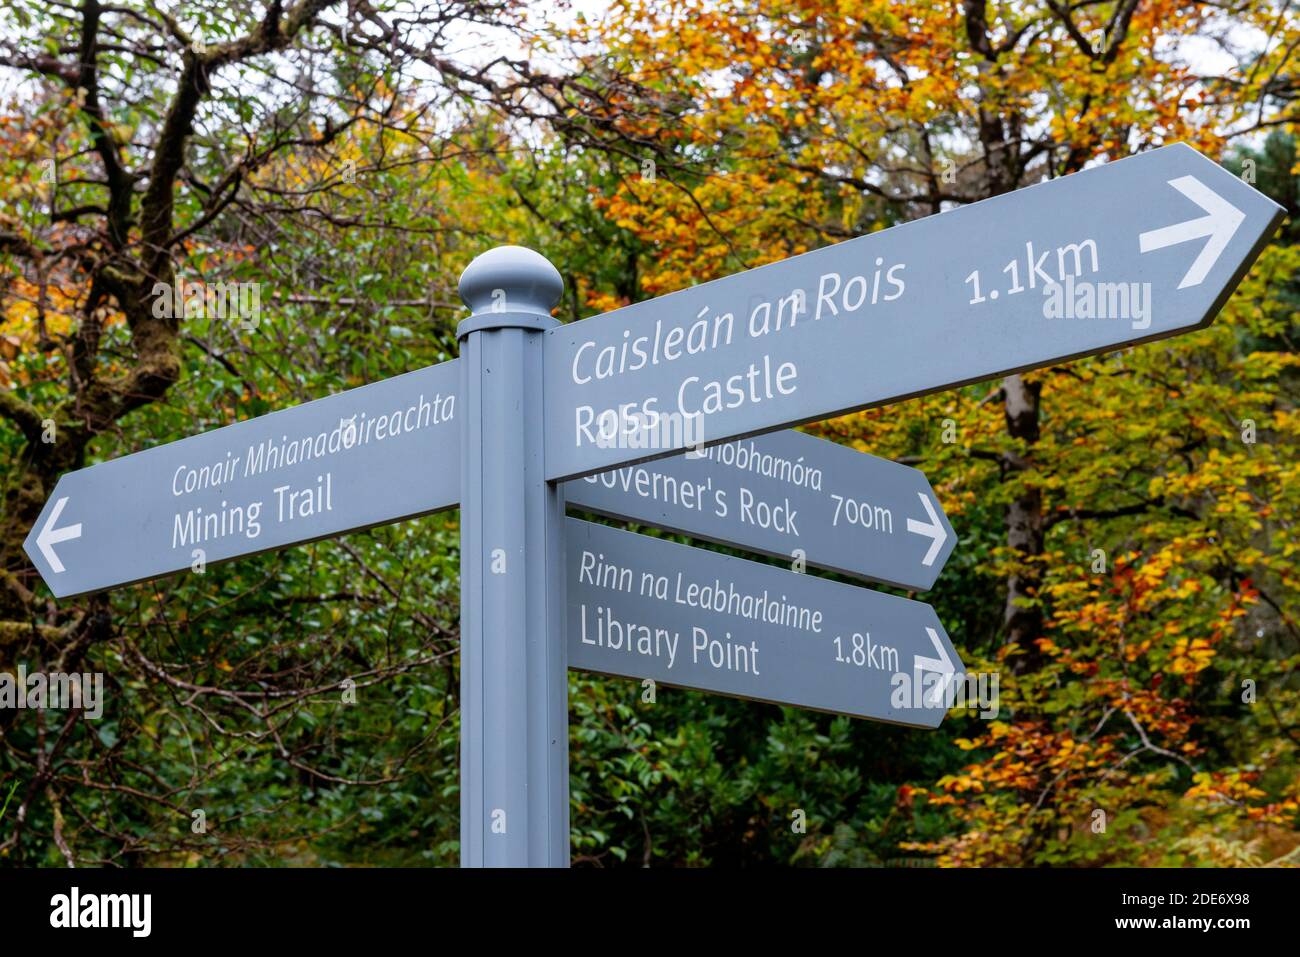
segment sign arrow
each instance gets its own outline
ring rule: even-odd
[[[958,680],[962,664],[932,608],[924,603],[570,518],[565,522],[569,667],[676,686],[926,728],[938,727],[947,712],[946,690]]]
[[[904,588],[922,590],[932,587],[955,544],[955,534],[942,513],[935,511],[932,487],[920,471],[803,433],[782,431],[614,470],[565,483],[565,496],[569,506],[779,558]],[[906,518],[921,498],[930,524]]]
[[[909,518],[907,522],[908,531],[931,539],[931,544],[921,562],[925,566],[931,566],[943,545],[948,538],[948,534],[940,520],[931,501],[930,497],[923,493],[918,492],[918,496],[929,518],[929,522],[925,523],[915,519]]]
[[[942,676],[942,680],[926,694],[926,702],[934,706],[944,700],[944,694],[954,675],[954,667],[952,661],[940,640],[937,631],[930,627],[926,627],[926,631],[939,658],[923,657],[919,655],[914,655],[914,664],[918,683],[924,685],[921,681],[921,673],[928,672]]]
[[[57,499],[36,540],[36,544],[54,573],[58,574],[65,571],[65,567],[52,546],[58,543],[79,538],[82,533],[82,524],[78,523],[59,528],[55,527],[62,512],[68,501],[68,495]]]
[[[682,449],[742,438],[1186,332],[1209,323],[1271,237],[1285,210],[1187,145],[1175,144],[898,226],[546,331],[545,348],[547,478],[570,479],[671,454]],[[1154,251],[1199,237],[1209,237],[1190,270],[1179,256]],[[1185,222],[1189,198],[1207,214]]]
[[[1139,236],[1141,253],[1145,253],[1204,237],[1210,238],[1177,287],[1181,289],[1198,285],[1203,281],[1222,254],[1245,218],[1245,214],[1191,175],[1169,180],[1169,184],[1194,202],[1206,212],[1206,216],[1143,233]]]

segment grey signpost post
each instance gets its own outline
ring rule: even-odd
[[[24,546],[55,596],[73,596],[453,507],[461,506],[461,856],[465,866],[566,866],[569,859],[567,672],[568,666],[919,727],[937,727],[963,665],[932,608],[927,604],[565,517],[566,501],[579,508],[912,589],[929,589],[952,550],[956,537],[924,475],[910,468],[780,428],[1197,328],[1213,318],[1271,236],[1282,209],[1187,146],[1175,145],[564,326],[549,315],[563,292],[560,274],[541,255],[519,247],[499,247],[475,259],[461,276],[460,293],[473,314],[458,326],[461,358],[62,476]]]
[[[464,866],[566,866],[569,859],[567,738],[567,673],[564,634],[563,489],[546,479],[543,416],[543,331],[559,323],[550,315],[562,292],[561,275],[540,254],[518,247],[499,247],[477,258],[460,278],[460,293],[473,315],[460,324],[462,420],[461,571],[461,859]]]

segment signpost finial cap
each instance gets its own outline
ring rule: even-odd
[[[552,309],[559,301],[563,291],[563,280],[557,269],[541,254],[521,246],[508,245],[494,248],[474,259],[461,275],[458,288],[461,298],[474,314],[535,312],[549,317]]]

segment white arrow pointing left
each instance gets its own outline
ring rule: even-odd
[[[933,658],[914,655],[914,666],[917,672],[916,679],[920,683],[922,673],[926,671],[942,675],[944,677],[928,695],[928,705],[937,707],[945,698],[947,687],[951,683],[954,673],[953,663],[943,646],[935,629],[930,627],[925,628],[939,657]]]
[[[907,519],[908,531],[931,539],[931,543],[927,552],[922,561],[923,566],[931,566],[948,536],[928,496],[923,493],[917,493],[930,520],[928,524],[912,518]]]
[[[55,527],[58,520],[68,500],[66,495],[57,500],[51,513],[36,540],[37,545],[54,573],[62,573],[65,568],[52,546],[55,544],[80,537],[82,533],[82,524],[78,523],[60,528]]]
[[[1208,215],[1162,228],[1142,233],[1139,237],[1140,251],[1144,253],[1204,237],[1209,239],[1179,284],[1178,289],[1199,285],[1206,277],[1245,218],[1245,214],[1192,176],[1186,175],[1167,182],[1203,209]]]

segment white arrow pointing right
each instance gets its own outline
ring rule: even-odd
[[[1144,253],[1204,237],[1210,238],[1179,284],[1178,289],[1199,285],[1206,277],[1245,218],[1245,214],[1191,175],[1170,179],[1168,183],[1203,209],[1208,215],[1143,233],[1139,237],[1140,251]]]
[[[932,658],[914,654],[914,667],[917,672],[916,681],[921,682],[921,673],[927,671],[942,675],[943,679],[928,695],[928,705],[937,706],[945,699],[945,694],[954,674],[953,662],[946,652],[934,628],[925,627],[939,658]]]
[[[922,564],[927,567],[932,565],[948,536],[929,497],[918,491],[918,495],[929,518],[929,524],[909,517],[907,523],[908,531],[931,539],[931,543],[927,552],[922,560]]]
[[[36,540],[37,545],[54,573],[62,573],[65,568],[52,546],[61,542],[78,538],[82,535],[82,524],[78,523],[60,528],[55,526],[69,498],[65,496],[58,499]]]

